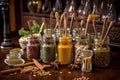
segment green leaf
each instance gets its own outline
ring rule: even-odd
[[[31,33],[30,32],[26,30],[22,27],[18,32],[19,35],[22,36],[27,36]]]
[[[39,34],[44,33],[44,23],[42,23],[41,27],[39,29]]]
[[[39,31],[39,29],[40,25],[36,22],[38,21],[34,20],[32,21],[33,25],[31,29],[32,31],[32,33],[38,33]]]

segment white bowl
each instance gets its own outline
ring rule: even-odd
[[[23,50],[26,49],[28,42],[27,37],[20,37],[19,40],[19,44],[20,46]]]

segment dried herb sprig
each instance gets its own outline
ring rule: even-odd
[[[80,65],[81,64],[74,63],[67,66],[71,68],[71,70],[72,70],[80,68],[79,64]]]
[[[61,64],[60,62],[56,61],[53,62],[52,63],[51,61],[50,66],[54,68],[52,69],[59,69],[59,68]]]

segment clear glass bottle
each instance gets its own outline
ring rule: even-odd
[[[48,29],[48,33],[47,31],[43,37],[43,43],[41,47],[41,58],[44,63],[50,63],[54,61],[55,61],[56,57],[55,48],[56,44],[55,46],[55,41],[53,37],[48,35],[48,34],[52,34],[51,33],[50,31],[52,30]]]
[[[92,14],[92,19],[97,20],[101,19],[100,18],[100,14],[98,10],[97,4],[94,2],[93,7],[92,13],[91,16]]]
[[[44,0],[44,4],[42,6],[42,13],[50,13],[51,9],[51,0]]]
[[[77,4],[76,0],[72,0],[69,5],[68,9],[67,13],[68,11],[68,17],[71,17],[74,11],[75,13],[77,9]]]
[[[64,12],[67,12],[69,7],[70,1],[71,0],[66,0],[66,2]]]
[[[85,20],[86,20],[88,16],[91,12],[90,0],[87,0],[85,4],[85,6],[82,13],[82,19]]]
[[[33,13],[37,12],[38,14],[40,12],[42,5],[42,1],[40,0],[28,0],[27,3],[27,7],[30,12]]]
[[[110,21],[114,21],[115,19],[116,13],[115,12],[115,8],[113,4],[114,3],[109,2],[109,10],[108,14],[109,18]]]
[[[81,55],[81,71],[86,72],[91,72],[92,70],[92,61],[93,51],[91,50],[84,50],[83,52],[82,50],[80,57]]]
[[[108,0],[109,1],[104,0],[106,1],[102,0],[104,1],[101,3],[101,10],[100,8],[101,12],[101,20],[105,19],[106,16],[110,17],[109,18],[109,20],[115,20],[115,6],[114,8],[113,3]]]
[[[38,36],[34,35],[35,36],[29,36],[28,38],[27,51],[27,58],[28,60],[32,60],[33,58],[38,59],[40,59],[40,44]]]
[[[81,0],[80,6],[79,6],[77,11],[78,15],[78,18],[81,19],[82,19],[82,13],[85,6],[85,0]]]
[[[72,62],[72,55],[73,57],[72,51],[73,47],[71,39],[69,36],[62,36],[61,38],[60,36],[58,47],[58,55],[57,59],[58,57],[58,62],[61,62],[62,65],[71,64]]]
[[[52,9],[53,12],[56,13],[54,12],[59,12],[61,14],[63,11],[63,5],[61,0],[56,0],[56,1]]]
[[[94,46],[93,50],[94,54],[93,59],[93,65],[96,67],[100,67],[101,68],[109,66],[110,62],[110,48],[108,44],[106,43],[102,43],[101,39],[94,39]],[[109,41],[110,40],[106,41],[109,42]]]

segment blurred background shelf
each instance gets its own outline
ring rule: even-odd
[[[28,27],[26,23],[26,21],[32,19],[30,20],[35,20],[39,22],[40,24],[41,22],[41,18],[43,17],[47,18],[46,19],[47,24],[49,21],[49,13],[42,13],[41,11],[38,13],[30,13],[27,7],[27,1],[29,0],[9,0],[12,2],[10,3],[11,7],[10,9],[11,9],[10,15],[11,13],[11,18],[9,19],[11,19],[10,23],[11,25],[11,29],[12,31],[16,31],[17,32],[21,27],[25,27],[23,28],[28,29]],[[109,36],[111,41],[110,45],[120,47],[120,21],[118,21],[118,23],[117,21],[111,29],[109,33]],[[97,21],[97,25],[99,30],[101,29],[103,23],[101,21]],[[66,1],[71,1],[69,0],[62,0],[63,6],[64,8],[65,6]],[[53,6],[54,5],[56,0],[49,0],[52,1],[51,4],[52,8]],[[118,0],[110,0],[116,3],[115,4],[119,3],[120,1]],[[80,3],[80,0],[75,0],[78,1],[78,7]],[[55,21],[56,21],[54,17],[54,22],[53,21],[54,25],[56,23]],[[119,10],[120,10],[119,8],[116,9],[120,12]],[[119,5],[115,6],[118,7],[119,7]],[[89,31],[92,31],[92,27],[91,30]],[[81,21],[79,20],[78,20],[79,22]],[[0,30],[2,28],[1,26]],[[93,1],[95,0],[90,0]],[[100,1],[102,0],[97,0]],[[45,0],[41,0],[43,1]]]

